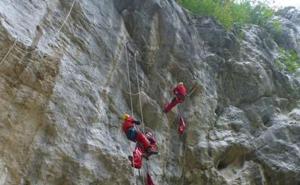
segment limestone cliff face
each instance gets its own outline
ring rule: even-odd
[[[130,111],[130,99],[128,85],[126,55],[128,51],[132,93],[138,93],[137,78],[141,87],[141,101],[145,125],[154,130],[158,139],[160,154],[149,161],[151,172],[157,184],[164,185],[295,185],[300,183],[300,77],[280,71],[275,64],[279,51],[279,46],[294,49],[300,52],[299,39],[299,11],[287,10],[278,15],[283,22],[283,36],[274,35],[272,31],[253,25],[227,32],[219,24],[209,17],[196,17],[189,14],[172,0],[91,0],[87,1],[75,0],[31,0],[17,1],[1,0],[0,5],[0,103],[0,185],[116,185],[141,184],[137,171],[132,170],[127,158],[134,146],[121,134],[119,114]],[[163,114],[161,108],[164,103],[171,99],[170,87],[181,80],[190,87],[195,83],[203,89],[194,93],[177,109],[167,115]],[[175,120],[179,110],[184,116],[188,125],[185,136],[181,138],[177,135]],[[134,116],[140,119],[141,114],[137,95],[132,95]],[[137,65],[137,74],[135,70],[134,56],[135,50]],[[124,49],[127,42],[130,50]]]

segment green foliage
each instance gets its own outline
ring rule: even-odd
[[[251,17],[250,15],[251,19],[250,22],[254,24],[261,25],[265,25],[270,18],[274,15],[274,12],[267,4],[263,3],[259,3],[258,5],[254,6],[251,12],[250,11]]]
[[[281,34],[282,32],[282,26],[280,22],[278,21],[280,20],[273,20],[272,23],[275,30],[277,34]]]
[[[285,50],[284,48],[280,48],[280,53],[277,61],[276,62],[277,67],[282,70],[285,69],[290,72],[294,72],[298,69],[296,68],[300,68],[300,59],[296,51],[292,50]]]
[[[250,18],[251,7],[252,9],[250,2],[246,0],[243,0],[242,2],[241,0],[239,4],[232,2],[234,1],[229,2],[231,3],[231,9],[232,15],[234,18],[236,23],[249,23]]]
[[[179,0],[178,2],[184,7],[194,13],[200,15],[214,16],[226,29],[231,29],[235,23],[236,24],[243,25],[243,24],[250,23],[264,26],[271,18],[274,14],[274,12],[266,3],[262,2],[254,4],[255,0],[197,0]],[[278,24],[275,25],[278,26]]]
[[[223,7],[219,6],[216,6],[214,11],[214,15],[212,16],[215,16],[222,24],[223,22],[223,25],[226,29],[230,29],[233,25],[234,21],[232,13],[234,13],[230,11],[231,7],[230,7],[231,5],[226,3]]]
[[[178,2],[182,5],[187,9],[194,13],[201,15],[209,15],[207,16],[213,15],[213,14],[216,4],[214,1],[210,0],[179,0]]]

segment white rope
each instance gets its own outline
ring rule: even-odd
[[[187,143],[187,138],[183,136],[186,134],[189,127],[187,127],[184,134],[181,136],[183,141],[182,140],[183,146],[183,162],[182,167],[183,165],[182,171],[182,175],[181,179],[182,177],[181,185],[184,185],[185,183],[185,176],[186,166],[185,168],[186,163],[186,159]],[[183,114],[183,112],[181,108],[182,107],[178,107],[179,116],[179,120],[180,118]],[[189,96],[193,93],[196,88],[196,84],[192,87],[192,91],[189,94]]]
[[[68,13],[64,21],[56,33],[54,37],[55,37],[59,34],[63,27],[66,23],[73,9],[74,5],[77,0],[74,0]]]
[[[130,97],[130,102],[131,114],[133,117],[133,107],[132,94],[131,96],[132,92],[131,86],[130,75],[129,61],[128,50],[127,52],[128,47],[127,49],[127,44],[126,42],[125,50],[126,54],[127,68],[127,73],[128,77],[127,75],[128,80],[128,84]]]
[[[184,185],[185,179],[185,167],[186,163],[185,165],[186,161],[186,151],[187,145],[186,147],[187,143],[186,145],[186,139],[184,139],[183,144],[184,149],[182,150],[184,150],[183,153],[183,164],[182,175],[181,179],[182,177],[182,185]]]
[[[139,82],[139,78],[137,69],[136,58],[136,51],[134,54],[134,58],[135,70],[137,82],[138,88],[138,96],[140,108],[141,109],[140,97]],[[138,171],[140,179],[141,177],[143,181],[143,184],[145,185],[145,183],[144,179],[141,174],[141,170],[139,169]],[[142,117],[141,115],[141,125],[143,125],[143,115]],[[143,112],[140,112],[141,114],[142,115],[142,113]],[[143,127],[143,131],[144,133],[144,129]]]
[[[138,92],[139,100],[139,104],[141,116],[141,123],[143,127],[143,133],[145,129],[145,127],[144,129],[143,118],[143,113],[141,100],[140,93],[141,95],[139,80],[137,65],[136,58],[136,52],[134,55],[134,61],[136,76],[137,80]],[[132,94],[133,96],[131,85],[130,76],[129,59],[127,48],[127,43],[126,46],[126,55],[127,67],[127,71],[129,91],[130,101],[131,111],[131,115],[133,115],[133,107]],[[142,178],[143,182],[144,185],[145,185],[145,178],[141,177],[141,172],[139,168],[138,173],[141,178]],[[138,184],[137,182],[136,180],[136,184]],[[147,161],[146,164],[147,166]]]
[[[146,178],[149,178],[147,176],[149,172],[149,166],[147,161],[145,162],[146,166],[146,172],[148,173],[145,173]],[[145,178],[143,178],[144,180],[144,184],[146,185],[145,180]],[[149,175],[150,175],[150,174],[149,173]]]
[[[139,75],[137,66],[136,53],[135,51],[134,56],[135,69],[137,82],[138,93],[139,91],[138,95],[139,103],[141,118],[141,123],[143,130],[143,134],[145,131],[145,125],[144,123],[143,112],[141,98],[141,92],[142,92],[140,88]],[[148,165],[147,161],[145,161],[146,169],[146,173],[143,175],[147,175],[148,171]],[[142,176],[143,182],[143,184],[146,185],[145,180],[144,176],[143,178]],[[141,175],[140,173],[140,169],[139,171],[139,175]]]
[[[137,86],[139,94],[138,95],[139,103],[141,118],[141,122],[143,130],[144,133],[145,129],[143,117],[143,112],[141,99],[141,95],[140,91],[141,93],[140,86],[139,77],[136,58],[136,53],[135,51],[134,56],[135,69],[137,81]]]
[[[136,96],[142,93],[143,92],[132,93],[128,93],[130,92],[125,91],[125,93],[133,96]]]
[[[66,23],[73,9],[74,5],[77,0],[74,0],[68,13],[65,19],[60,27],[56,33],[54,37],[55,37],[59,34],[63,27]],[[4,62],[11,52],[14,47],[16,46],[17,40],[16,38],[13,44],[10,48],[6,54],[2,59],[0,62],[0,65]],[[28,53],[28,51],[26,51],[24,56],[20,59],[21,62]]]
[[[127,71],[128,85],[129,89],[130,105],[131,114],[133,117],[133,108],[132,93],[131,83],[130,78],[129,58],[127,44],[126,42],[125,48],[126,62],[127,67]],[[136,177],[135,171],[133,167],[133,174],[135,178],[136,182],[135,180],[135,185],[138,185],[138,179]],[[134,160],[132,160],[133,165],[134,167]],[[132,149],[135,150],[135,148]],[[140,170],[139,173],[140,175]]]
[[[3,58],[0,63],[1,66],[2,62],[4,62],[4,61],[8,56],[12,50],[15,46],[17,42],[17,39],[15,39],[14,43],[12,45],[9,49],[8,51]]]

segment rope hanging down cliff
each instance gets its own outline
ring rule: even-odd
[[[135,125],[133,129],[137,131],[125,131],[128,139],[137,143],[133,153],[133,156],[129,156],[129,160],[131,161],[132,165],[132,167],[139,169],[139,177],[142,178],[142,182],[146,185],[150,185],[154,184],[149,173],[149,167],[147,162],[145,163],[146,167],[147,168],[143,167],[147,179],[147,183],[146,183],[144,178],[141,177],[141,173],[140,169],[142,166],[142,158],[145,157],[148,161],[148,157],[153,154],[157,153],[157,149],[156,140],[152,131],[149,129],[146,131],[144,123],[142,103],[141,96],[140,78],[139,77],[137,61],[137,52],[134,52],[133,60],[134,64],[137,83],[138,97],[139,107],[141,118],[141,122],[135,121],[132,117],[128,120],[123,120],[126,122],[122,123],[126,125],[132,121],[136,124],[142,124],[142,131],[139,131],[139,130]],[[128,81],[129,95],[131,112],[133,115],[133,110],[132,91],[130,75],[130,70],[128,49],[128,41],[126,44],[126,53],[127,75]],[[125,125],[125,130],[126,130],[127,125],[126,127]],[[137,134],[132,134],[132,133],[136,133]],[[136,135],[137,136],[132,136],[132,135]],[[130,117],[129,115],[126,117]],[[136,183],[137,185],[137,180]]]
[[[141,125],[142,123],[143,132],[145,132],[145,127],[143,117],[143,112],[141,100],[141,94],[139,75],[137,65],[137,59],[136,61],[137,51],[136,53],[135,51],[134,56],[135,70],[137,82],[137,87],[139,94],[138,92],[139,105],[141,117]]]
[[[8,51],[0,62],[0,64],[1,66],[2,62],[6,61],[5,60],[8,56],[12,50],[15,46],[17,42],[17,39],[15,39],[13,44],[12,45],[9,49]]]
[[[74,0],[71,6],[67,15],[59,29],[58,29],[54,35],[54,38],[59,34],[63,27],[66,23],[70,15],[77,0]],[[18,40],[18,38],[16,38],[13,43],[11,47],[10,47],[8,51],[4,56],[0,62],[0,65],[4,62],[16,45]],[[20,60],[21,62],[28,53],[28,50],[27,52],[26,50],[24,55]]]
[[[132,94],[131,96],[132,92],[131,85],[130,74],[129,61],[128,48],[127,46],[128,42],[127,42],[125,47],[126,57],[125,55],[126,59],[127,71],[128,85],[129,91],[130,95],[129,93],[130,101],[130,105],[131,115],[133,115],[133,107]]]
[[[70,15],[77,0],[74,0],[66,17],[62,24],[56,33],[54,37],[56,37],[60,32],[67,21]]]
[[[144,134],[145,132],[145,126],[143,118],[143,112],[141,100],[141,95],[140,91],[141,93],[139,76],[137,65],[137,59],[136,61],[137,54],[137,50],[134,54],[134,56],[135,70],[137,81],[137,86],[138,90],[139,94],[138,92],[139,105],[141,117],[142,130]],[[149,177],[148,178],[149,173],[148,170],[149,168],[147,160],[146,163],[146,172],[148,179]],[[145,181],[144,177],[143,179],[143,183],[146,184]],[[139,172],[140,174],[140,169]]]
[[[129,58],[128,52],[128,48],[127,46],[128,42],[127,42],[124,49],[125,49],[125,54],[127,69],[127,74],[128,86],[129,90],[130,106],[130,110],[132,116],[133,114],[133,107],[132,92],[131,84],[130,73]],[[135,172],[133,168],[133,173],[136,180],[136,185],[138,184],[138,181],[136,177],[135,176]],[[133,163],[133,167],[134,165],[134,160],[132,161]]]

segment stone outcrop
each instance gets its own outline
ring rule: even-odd
[[[133,113],[138,120],[143,117],[145,125],[154,131],[158,140],[160,153],[148,162],[155,182],[161,185],[200,185],[204,184],[219,185],[294,185],[300,183],[300,101],[300,80],[297,72],[293,75],[279,71],[275,63],[279,53],[279,47],[291,48],[300,51],[298,44],[299,11],[295,10],[279,13],[278,17],[286,22],[283,26],[284,41],[271,30],[251,25],[228,32],[211,17],[196,17],[183,9],[173,0],[109,0],[73,1],[54,0],[13,2],[4,0],[0,4],[0,103],[0,185],[55,185],[92,184],[111,185],[142,184],[138,172],[131,169],[127,156],[134,148],[121,133],[119,115],[125,112],[131,113],[131,103],[128,85],[128,71],[132,88]],[[199,88],[179,107],[167,115],[162,113],[162,105],[171,99],[170,87],[181,80],[190,88],[195,83]],[[178,136],[175,122],[178,111],[184,116],[188,125],[186,133],[182,138]],[[140,106],[138,93],[142,101]]]

